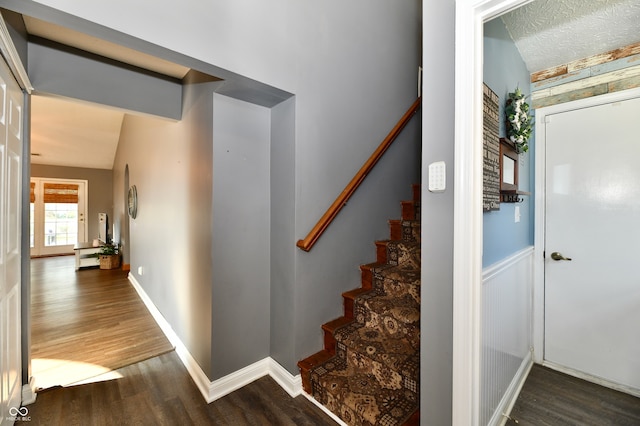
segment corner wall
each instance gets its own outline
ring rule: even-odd
[[[421,387],[420,402],[421,418],[434,425],[452,425],[453,286],[454,196],[454,151],[455,129],[454,123],[455,71],[455,14],[456,0],[424,1],[423,20],[423,47],[424,69],[423,75],[422,138],[422,202],[421,206],[422,224],[422,247],[421,348]],[[444,160],[447,166],[446,181],[449,189],[442,193],[432,193],[427,190],[428,176],[428,164]]]
[[[211,378],[211,313],[212,283],[211,251],[212,215],[212,171],[213,93],[218,84],[214,82],[196,82],[188,77],[185,82],[183,102],[183,121],[175,122],[155,118],[126,115],[124,121],[114,164],[114,222],[119,230],[123,220],[130,220],[130,255],[131,273],[173,329],[206,374]],[[129,219],[124,204],[124,173],[127,164],[129,168],[129,183],[138,187],[138,215],[136,219]]]
[[[263,359],[269,356],[270,330],[270,251],[271,239],[270,222],[270,140],[271,110],[221,95],[213,94],[213,166],[212,233],[203,234],[211,240],[212,295],[211,299],[212,325],[212,341],[211,379],[215,380]]]

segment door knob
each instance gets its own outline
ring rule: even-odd
[[[554,252],[551,254],[551,258],[555,261],[558,261],[563,260],[570,261],[573,259],[565,257],[560,253],[558,252]]]

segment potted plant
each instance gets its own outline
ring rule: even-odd
[[[120,259],[119,248],[117,244],[107,244],[102,246],[99,253],[99,257],[100,269],[114,269],[120,267]]]

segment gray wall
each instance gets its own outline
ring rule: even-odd
[[[136,68],[125,66],[121,63],[82,51],[70,48],[36,37],[31,37],[28,46],[28,74],[35,89],[40,93],[49,93],[129,110],[137,111],[178,120],[181,116],[181,85],[180,81],[157,75]]]
[[[273,275],[279,277],[270,294],[283,296],[270,304],[291,312],[270,315],[271,343],[278,343],[283,349],[271,349],[274,358],[292,373],[297,373],[296,361],[322,348],[321,324],[342,314],[341,292],[361,285],[358,265],[375,260],[374,240],[388,237],[387,221],[400,215],[399,200],[411,197],[410,184],[419,181],[420,120],[414,119],[310,253],[294,250],[296,239],[302,239],[416,98],[417,69],[420,62],[421,0],[398,2],[379,0],[359,0],[346,4],[336,1],[314,4],[292,0],[230,2],[187,0],[178,9],[168,0],[163,0],[150,5],[144,1],[117,0],[104,4],[56,1],[48,2],[52,7],[182,53],[223,70],[229,77],[220,87],[241,98],[242,87],[235,89],[234,74],[296,96],[295,102],[275,106],[271,116],[277,120],[269,134],[281,137],[272,147],[270,162],[278,164],[280,152],[289,158],[283,170],[271,171],[271,187],[283,182],[285,186],[272,195],[271,214],[281,211],[290,222],[286,225],[271,217],[271,235],[283,231],[271,244],[286,251],[271,255],[271,265],[285,265]],[[207,290],[215,297],[216,276],[213,270],[213,288],[203,289],[208,266],[205,260],[199,263],[197,279],[184,279],[186,258],[203,254],[188,246],[189,228],[180,221],[189,221],[192,213],[186,209],[178,187],[194,180],[185,171],[185,137],[169,123],[153,123],[148,119],[128,117],[123,124],[124,145],[118,168],[129,162],[131,183],[139,186],[140,217],[131,223],[131,262],[149,270],[138,279],[208,373],[212,370],[203,359],[214,344],[199,323],[209,313],[201,303]],[[445,102],[429,107],[429,114],[447,118],[437,128],[454,119]],[[452,128],[447,132],[435,132],[434,145],[452,143]],[[212,147],[189,145],[188,151],[200,149],[204,158]],[[288,198],[282,207],[273,205],[273,197]],[[453,72],[445,63],[443,78],[452,79]],[[448,204],[438,212],[450,216],[452,206]],[[452,104],[453,89],[445,84],[446,94]],[[24,8],[33,1],[11,2]],[[230,366],[220,365],[215,371],[226,371]],[[199,236],[207,234],[207,222]],[[437,270],[448,267],[445,261]]]
[[[271,356],[279,361],[291,371],[295,371],[295,348],[294,343],[296,312],[293,308],[295,304],[295,257],[298,250],[292,242],[296,240],[295,227],[295,98],[292,98],[271,109],[271,225],[271,313],[270,317],[271,329]]]
[[[270,123],[271,113],[269,109],[220,95],[214,95],[213,120],[213,217],[212,252],[213,285],[212,304],[212,379],[219,378],[269,356],[270,300]]]
[[[28,55],[27,40],[28,36],[26,28],[22,18],[19,14],[12,11],[0,8],[0,11],[4,20],[7,25],[8,30],[17,52],[24,67],[26,68],[28,64]]]
[[[454,171],[454,118],[455,32],[455,0],[426,1],[423,13],[423,56],[424,60],[422,116],[423,120],[422,149],[423,196],[422,213],[424,234],[429,237],[422,239],[421,358],[421,392],[420,397],[421,417],[433,425],[451,425],[452,403],[453,294],[453,242],[454,232],[453,223],[454,201],[453,181]],[[443,193],[429,193],[425,188],[428,178],[428,164],[435,161],[445,161],[447,166],[447,181],[449,189]]]
[[[79,179],[88,181],[88,210],[87,215],[88,231],[87,240],[90,241],[98,237],[98,213],[105,212],[109,215],[110,227],[109,234],[112,234],[113,214],[113,172],[110,170],[55,166],[51,166],[38,164],[31,164],[31,177],[63,178],[70,179]]]
[[[123,195],[115,195],[118,229],[122,220],[130,220],[129,250],[132,273],[207,375],[211,378],[211,311],[212,289],[211,239],[212,231],[212,96],[217,83],[187,78],[184,93],[182,122],[175,122],[126,114],[114,165],[114,188],[124,191],[124,170],[128,164],[130,185],[136,185],[138,193],[138,215],[136,219],[129,219],[125,212]]]

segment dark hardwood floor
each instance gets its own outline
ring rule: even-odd
[[[31,425],[172,425],[336,425],[331,419],[302,395],[292,399],[271,377],[266,376],[212,403],[207,404],[174,351],[166,354],[116,370],[122,378],[63,388],[53,388],[39,393],[35,403],[27,407],[29,421],[23,423]]]
[[[640,398],[629,395],[582,380],[539,365],[534,365],[527,379],[511,413],[511,420],[506,423],[511,426],[561,426],[565,425],[578,426],[605,426],[609,425],[624,426],[640,426]]]
[[[32,425],[251,425],[336,425],[327,415],[303,396],[292,398],[270,377],[264,377],[210,404],[206,402],[186,370],[122,271],[93,269],[74,271],[74,257],[32,259],[32,367],[36,382],[48,388],[39,392],[35,403],[27,406],[28,413],[22,423]],[[87,378],[89,383],[77,384],[78,380]]]

